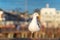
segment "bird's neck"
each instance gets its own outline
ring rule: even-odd
[[[35,15],[32,20],[36,20],[37,17]]]

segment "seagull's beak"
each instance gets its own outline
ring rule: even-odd
[[[40,20],[40,15],[39,16],[38,14],[37,19]]]

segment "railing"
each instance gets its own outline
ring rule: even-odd
[[[11,38],[13,39],[5,38],[3,39],[2,37],[0,40],[60,40],[59,38],[52,39],[50,38],[46,38],[42,39],[42,38],[37,39],[25,38]]]
[[[52,38],[53,40],[54,38],[59,38],[60,37],[60,34],[58,33],[57,34],[54,34],[54,33],[46,33],[46,32],[41,32],[40,30],[39,32],[34,32],[34,33],[31,33],[30,31],[10,31],[10,32],[2,32],[2,33],[0,33],[0,34],[2,34],[2,35],[0,35],[0,38],[1,38],[1,36],[2,36],[2,38],[32,38],[32,39],[35,38],[36,39],[42,38],[43,40],[44,38]],[[16,35],[14,36],[14,35]],[[2,35],[3,35],[3,36]]]
[[[4,28],[2,28],[2,31],[0,30],[1,31],[1,34],[7,34],[7,37],[3,39],[3,38],[0,38],[1,40],[19,40],[20,39],[20,40],[24,40],[25,38],[26,40],[58,40],[60,36],[60,32],[59,32],[60,30],[59,31],[56,29],[53,28],[52,29],[47,28],[43,30],[43,29],[40,29],[40,31],[39,32],[35,32],[33,34],[30,31],[23,29],[21,30],[10,29],[9,27],[8,29],[4,29]],[[16,34],[16,38],[13,37],[15,33]],[[55,35],[58,35],[58,36],[54,37]],[[20,22],[23,23],[23,22]],[[21,35],[19,36],[19,35]],[[60,28],[59,29],[60,29]],[[9,29],[10,29],[10,30]],[[6,35],[5,36],[6,36]],[[21,39],[22,38],[22,39]]]

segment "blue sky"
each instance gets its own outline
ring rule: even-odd
[[[33,10],[37,8],[41,9],[41,8],[45,7],[46,3],[49,3],[50,7],[55,8],[58,10],[60,10],[60,0],[27,0],[28,2],[27,3],[28,7],[27,5],[28,8],[27,8],[30,13],[34,11]],[[25,11],[25,0],[0,0],[0,8],[4,9],[5,10],[15,10],[17,8],[22,8],[19,10],[24,11]]]

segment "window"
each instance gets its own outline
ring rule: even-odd
[[[56,13],[59,14],[59,12]]]
[[[44,13],[47,14],[47,12]]]
[[[52,12],[50,12],[50,15],[52,15]]]

